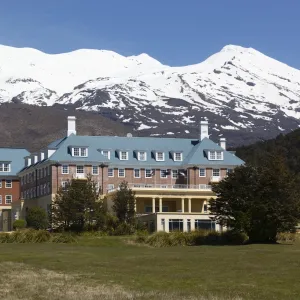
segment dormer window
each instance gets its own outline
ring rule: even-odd
[[[102,150],[101,153],[103,156],[109,160],[110,158],[110,151],[108,150]]]
[[[126,151],[120,151],[120,157],[119,155],[120,159],[121,160],[128,160],[128,152]]]
[[[208,159],[211,160],[223,160],[223,151],[209,151],[208,154]]]
[[[174,156],[174,161],[182,161],[182,153],[180,152],[174,152],[173,158]]]
[[[164,161],[165,159],[165,157],[164,152],[156,152],[156,161]]]
[[[88,155],[88,149],[85,147],[73,147],[72,150],[72,156],[77,157],[87,157]]]
[[[11,167],[10,163],[2,162],[0,162],[0,172],[10,172],[11,168]]]
[[[146,161],[147,159],[147,153],[144,151],[139,151],[138,154],[138,160],[141,161]]]

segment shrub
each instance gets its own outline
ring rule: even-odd
[[[15,220],[13,223],[13,229],[15,230],[24,229],[26,226],[27,225],[26,220],[22,219],[17,219],[19,220]]]
[[[222,233],[223,241],[224,244],[240,245],[245,244],[248,240],[249,239],[247,235],[243,232],[236,231],[232,230],[229,230]]]
[[[176,231],[174,231],[169,234],[169,241],[171,246],[184,246],[188,245],[188,241],[187,234],[182,232]]]
[[[26,219],[28,227],[38,230],[41,229],[46,229],[48,226],[47,215],[45,210],[39,207],[32,207],[34,208],[30,208],[27,213]]]
[[[187,233],[187,245],[193,246],[204,245],[206,244],[206,237],[208,233],[207,231],[203,230],[197,230],[195,231],[194,231]]]
[[[50,240],[51,236],[51,235],[48,231],[44,230],[37,230],[39,231],[35,231],[33,238],[33,242],[35,243],[39,243],[48,242]]]
[[[297,239],[297,233],[285,232],[281,232],[283,233],[278,233],[276,237],[277,241],[283,243],[294,243]]]
[[[151,246],[156,247],[167,247],[171,245],[170,241],[169,234],[165,232],[157,232],[149,236],[146,242],[148,244]]]
[[[222,244],[222,234],[220,232],[214,231],[209,231],[205,237],[205,244],[210,245],[218,245]]]
[[[77,240],[75,236],[73,234],[64,232],[65,233],[58,233],[52,234],[51,238],[51,242],[54,243],[73,243],[77,242]]]
[[[7,233],[0,233],[0,243],[10,243],[11,241],[11,234]]]
[[[125,223],[120,223],[116,228],[113,233],[113,235],[119,236],[122,235],[132,235],[135,231],[135,227],[133,225]]]
[[[137,243],[142,243],[140,244],[145,243],[147,242],[147,236],[145,235],[138,235],[140,234],[136,235],[134,241]]]

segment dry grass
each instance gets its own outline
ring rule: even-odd
[[[89,285],[81,281],[81,275],[69,275],[44,269],[35,269],[20,263],[5,262],[1,264],[1,272],[6,275],[0,277],[1,291],[1,299],[4,300],[49,300],[82,300],[80,299],[89,300],[116,300],[123,299],[130,300],[137,299],[141,300],[144,299],[185,300],[222,300],[217,297],[202,298],[204,297],[185,297],[179,294],[164,293],[158,292],[149,292],[145,293],[132,291],[128,291],[121,286],[115,285],[109,285],[97,284],[93,282]],[[231,300],[238,300],[242,298],[235,298]]]

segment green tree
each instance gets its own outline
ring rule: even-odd
[[[113,199],[113,210],[121,223],[135,224],[135,205],[136,203],[135,194],[128,186],[128,182],[124,181],[120,183],[119,188],[113,196],[112,201]]]
[[[98,229],[102,222],[105,211],[104,203],[100,197],[99,189],[97,187],[96,183],[92,180],[91,176],[88,176],[87,180],[71,180],[66,186],[59,189],[54,199],[51,211],[51,222],[53,227],[68,230],[81,231],[85,229]]]
[[[47,213],[46,212],[43,208],[37,207],[32,207],[27,211],[26,218],[27,227],[33,228],[37,230],[42,229],[47,229],[48,225]]]
[[[213,186],[213,190],[216,194],[217,198],[210,201],[210,207],[211,213],[216,215],[215,220],[220,224],[236,230],[245,232],[249,237],[249,242],[276,242],[276,237],[279,232],[294,231],[300,217],[300,200],[299,181],[295,174],[291,173],[287,167],[282,157],[275,154],[270,155],[260,166],[255,167],[247,165],[236,168],[236,170],[218,184]]]

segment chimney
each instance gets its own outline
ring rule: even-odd
[[[74,116],[68,116],[68,129],[67,136],[70,136],[72,134],[76,135],[76,117]]]
[[[209,138],[208,129],[208,121],[201,121],[200,124],[200,141],[201,141],[205,138]]]
[[[226,149],[226,138],[220,138],[220,147],[224,149],[225,151]]]

